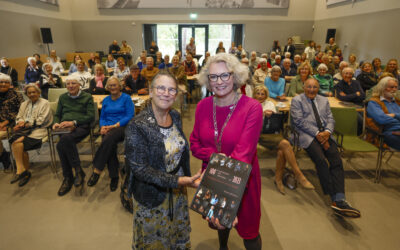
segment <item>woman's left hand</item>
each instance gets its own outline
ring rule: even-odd
[[[226,229],[225,227],[220,224],[219,219],[214,217],[213,215],[211,219],[211,221],[207,216],[206,219],[207,221],[212,223],[218,230],[222,230]],[[237,227],[235,226],[239,223],[238,222],[237,216],[236,216],[232,224],[232,227]]]

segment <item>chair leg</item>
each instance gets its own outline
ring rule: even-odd
[[[381,171],[382,161],[382,157],[383,153],[381,147],[378,152],[377,162],[376,166],[375,181],[373,182],[378,183],[379,183],[381,179]]]
[[[385,162],[386,163],[388,163],[393,155],[395,153],[393,151],[389,151],[390,155],[388,158]]]
[[[49,135],[49,145],[50,151],[51,163],[52,169],[55,174],[57,178],[59,177],[57,172],[56,163],[56,155],[55,151],[54,140],[53,135]]]
[[[94,133],[92,128],[90,131],[90,139],[91,149],[92,161],[93,163],[94,158],[95,146],[94,137]]]

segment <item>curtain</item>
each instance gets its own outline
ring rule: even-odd
[[[147,52],[150,46],[151,46],[151,42],[154,41],[157,43],[157,25],[155,24],[145,24],[143,25],[144,41],[144,47]]]
[[[236,43],[235,44],[236,46],[241,45],[243,45],[243,24],[232,24],[232,35],[231,40]]]

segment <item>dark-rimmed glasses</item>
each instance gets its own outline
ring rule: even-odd
[[[208,77],[209,81],[213,82],[217,82],[219,77],[222,81],[228,81],[233,73],[231,72],[227,72],[223,73],[219,75],[213,74],[209,74]]]

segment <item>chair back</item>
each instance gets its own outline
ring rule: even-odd
[[[50,106],[50,110],[51,110],[53,117],[55,115],[57,108],[58,102],[49,102]]]
[[[357,135],[357,112],[355,108],[342,108],[344,107],[339,108],[331,107],[331,109],[333,116],[335,120],[335,131],[336,131],[344,135],[358,136]]]
[[[65,88],[49,88],[48,97],[48,101],[51,102],[58,102],[59,96],[67,92],[67,89]]]
[[[93,127],[94,129],[99,122],[99,113],[98,104],[97,102],[93,102],[94,108],[94,118],[95,118],[91,125],[92,129]]]

